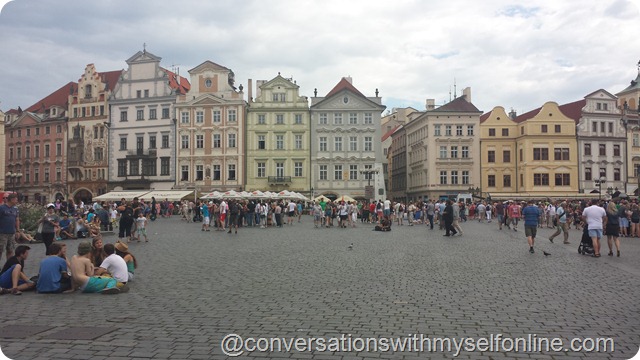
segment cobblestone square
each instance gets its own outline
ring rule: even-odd
[[[310,217],[280,229],[240,228],[237,235],[219,231],[201,232],[199,224],[188,224],[176,218],[157,220],[149,225],[150,243],[131,243],[130,249],[140,262],[130,292],[111,296],[84,294],[44,295],[25,292],[22,296],[3,295],[0,299],[3,325],[36,325],[50,329],[24,338],[8,338],[0,334],[1,351],[11,359],[224,359],[220,341],[232,332],[245,338],[272,337],[326,338],[339,337],[410,337],[416,334],[431,337],[488,337],[499,333],[504,337],[560,337],[566,349],[570,338],[611,337],[615,344],[614,352],[531,352],[475,351],[420,353],[413,351],[350,351],[340,352],[318,351],[246,352],[237,358],[346,359],[391,359],[446,358],[477,359],[503,358],[594,359],[629,359],[638,352],[640,341],[640,264],[640,239],[621,238],[622,257],[609,257],[605,240],[601,259],[582,256],[577,252],[581,231],[571,230],[570,245],[547,241],[552,229],[539,229],[535,255],[529,254],[523,231],[499,230],[495,223],[462,222],[463,236],[443,237],[443,231],[429,229],[425,226],[394,226],[390,233],[374,232],[371,225],[358,223],[358,228],[314,228]],[[50,335],[82,325],[116,329],[94,340],[55,340]],[[33,245],[25,267],[28,277],[36,274],[45,245]],[[69,257],[75,254],[79,240],[67,240]],[[112,235],[104,237],[107,243],[117,239]]]

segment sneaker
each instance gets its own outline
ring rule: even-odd
[[[12,288],[11,291],[12,294],[15,295],[22,295],[22,292],[16,288]]]
[[[564,244],[572,244],[568,241],[564,242],[562,243]]]
[[[534,250],[532,246],[529,251],[532,255],[534,252]]]
[[[118,288],[114,287],[110,288],[106,288],[100,291],[102,295],[103,294],[109,295],[112,294],[117,294],[121,291]]]

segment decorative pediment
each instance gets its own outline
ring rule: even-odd
[[[187,71],[191,74],[202,73],[202,72],[211,71],[218,72],[222,71],[227,72],[231,71],[231,70],[223,66],[209,60],[205,61],[199,65]]]
[[[206,94],[194,99],[188,103],[189,105],[200,106],[204,106],[221,105],[226,103],[227,102],[223,99],[218,97],[211,94]]]
[[[348,90],[344,90],[328,98],[313,106],[316,109],[325,109],[329,110],[342,109],[345,111],[356,110],[382,111],[382,106],[374,102],[359,95],[353,93]]]
[[[25,111],[17,120],[12,123],[11,123],[10,127],[15,127],[19,125],[25,125],[25,126],[41,124],[42,120],[39,115],[35,114],[36,113],[27,112]]]
[[[125,61],[128,64],[134,63],[149,62],[160,62],[162,58],[155,55],[145,50],[146,51],[139,51],[131,57]]]

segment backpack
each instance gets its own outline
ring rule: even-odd
[[[404,212],[404,207],[401,205],[400,204],[398,212],[399,211],[400,212]]]

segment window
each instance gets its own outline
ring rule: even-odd
[[[237,113],[236,109],[229,109],[228,112],[228,122],[236,122],[237,120]],[[235,174],[235,171],[234,172]]]
[[[548,186],[549,184],[549,174],[541,174],[537,173],[539,174],[534,174],[534,186]]]
[[[620,156],[620,145],[613,145],[613,155],[616,156]]]
[[[40,128],[36,128],[35,131],[35,135],[38,136],[40,135]],[[11,136],[13,139],[13,133],[12,131],[12,136]]]
[[[447,171],[440,171],[440,184],[442,185],[446,185],[447,183]]]
[[[265,116],[264,114],[259,114],[258,117],[258,124],[264,124],[266,123]]]
[[[184,149],[188,149],[189,147],[189,136],[187,135],[181,135],[181,148]]]
[[[219,134],[213,134],[213,148],[221,148],[221,135]]]
[[[136,111],[136,120],[144,120],[144,110],[140,109]]]
[[[503,175],[503,187],[511,187],[511,175]]]
[[[490,128],[489,131],[489,136],[492,137],[496,136],[496,132],[495,130],[497,129],[493,128]]]
[[[451,184],[453,185],[457,185],[458,183],[458,172],[457,170],[453,170],[452,172],[451,170]]]
[[[196,111],[196,123],[203,123],[204,121],[204,112],[202,111]]]
[[[608,124],[608,132],[611,134],[613,134],[613,124],[614,123],[610,122]]]
[[[592,169],[590,168],[585,168],[585,177],[584,175],[585,180],[589,180],[590,182],[592,179]]]
[[[342,113],[334,113],[334,125],[342,125]]]
[[[439,151],[440,149],[440,158],[442,159],[446,159],[447,157],[447,146],[440,146]]]
[[[29,159],[31,158],[31,154],[30,151],[31,147],[27,145],[25,148],[25,159]],[[60,145],[59,143],[58,145]]]
[[[441,134],[441,125],[437,124],[435,125],[434,126],[434,136],[440,136]]]
[[[204,148],[204,135],[200,134],[197,134],[196,137],[196,148],[200,149]]]
[[[372,113],[365,113],[364,116],[364,124],[368,124],[366,125],[372,124]]]
[[[295,124],[300,124],[304,123],[302,121],[302,114],[295,114]]]
[[[142,92],[141,90],[137,90],[136,92],[136,96],[137,98],[141,98],[142,96]]]
[[[284,135],[276,135],[276,150],[284,150]]]
[[[541,132],[543,133],[547,133],[548,131],[548,126],[546,125],[541,125]]]
[[[213,122],[216,123],[220,123],[221,121],[221,111],[219,110],[213,110]]]
[[[234,164],[229,164],[228,167],[228,180],[236,180],[236,165]]]
[[[509,135],[509,129],[507,128],[502,128],[502,136],[504,137],[508,137]]]
[[[34,182],[35,184],[39,183],[39,169],[35,167],[34,168]],[[125,174],[122,176],[126,176],[126,161],[125,164]],[[123,160],[121,161],[125,161],[127,160]]]
[[[258,148],[259,150],[263,150],[266,149],[266,136],[264,135],[259,135],[257,136],[258,140]]]
[[[590,156],[591,154],[591,144],[589,143],[585,143],[584,146],[584,155],[586,156]]]
[[[342,180],[343,178],[343,169],[342,165],[334,165],[334,180]]]
[[[458,146],[451,146],[450,152],[451,154],[451,158],[455,159],[458,158]]]
[[[569,148],[555,148],[554,151],[554,160],[556,161],[560,161],[565,160],[565,161],[569,160]]]
[[[327,137],[320,137],[319,140],[319,151],[327,151]]]
[[[356,124],[358,123],[357,118],[357,113],[350,113],[349,116],[349,124]]]
[[[357,180],[358,172],[358,165],[349,165],[349,180]]]
[[[127,175],[127,163],[125,159],[119,159],[118,162],[118,175],[119,177],[123,177]]]
[[[469,147],[467,146],[462,146],[462,150],[461,157],[467,159],[465,158],[469,158]]]
[[[94,160],[97,161],[102,161],[104,156],[104,149],[102,148],[94,148]]]
[[[284,162],[276,162],[275,166],[276,168],[276,176],[279,177],[284,177],[285,175],[284,166]]]
[[[373,173],[365,173],[364,176],[364,180],[370,180],[374,179],[373,177]],[[373,165],[369,164],[365,164],[367,165],[364,165],[364,169],[368,171],[373,169]]]
[[[157,167],[156,160],[154,159],[143,159],[142,162],[142,175],[147,176],[155,176],[157,171],[156,165]]]
[[[167,119],[171,116],[169,115],[170,109],[168,108],[162,108],[162,117],[163,119]]]
[[[619,168],[614,168],[614,181],[620,181],[621,179],[621,169]]]
[[[600,122],[600,132],[603,133],[605,132],[605,122]]]
[[[301,162],[294,162],[294,176],[297,177],[302,177],[303,175],[303,163]]]
[[[129,174],[135,176],[139,175],[139,160],[137,159],[132,159],[130,160],[129,161]]]
[[[170,175],[170,158],[168,157],[161,157],[161,170],[160,168],[161,174],[159,175],[163,176],[167,176]]]
[[[187,112],[181,112],[181,123],[184,124],[189,124],[189,113]]]
[[[195,178],[196,181],[202,181],[204,178],[204,166],[202,165],[196,165]]]
[[[274,102],[285,102],[286,100],[286,94],[284,93],[273,93],[272,96]]]
[[[142,152],[144,148],[144,140],[143,136],[137,136],[136,139],[136,148],[138,152],[138,153],[142,153]]]
[[[451,136],[452,134],[452,126],[450,125],[445,125],[445,136]]]
[[[510,163],[510,150],[503,150],[503,163]]]
[[[56,146],[56,156],[61,156],[62,154],[62,145],[61,143],[57,143]]]
[[[284,115],[282,114],[277,114],[276,117],[276,124],[284,124]]]
[[[489,150],[488,153],[487,161],[490,163],[495,163],[495,150]]]
[[[295,149],[297,150],[301,150],[303,147],[303,139],[302,135],[296,134],[294,138],[295,138]]]
[[[597,131],[597,122],[594,121],[592,124],[592,132],[596,133]]]
[[[49,144],[45,144],[44,149],[44,156],[46,157],[50,157],[50,146]],[[19,147],[18,150],[20,149]]]
[[[149,135],[149,148],[152,149],[156,149],[157,146],[156,141],[156,135]]]
[[[549,160],[548,148],[534,148],[534,159],[532,160]]]
[[[350,136],[349,139],[349,151],[357,151],[358,146],[358,140],[357,136]]]
[[[561,125],[554,125],[554,132],[557,133],[561,133]]]
[[[606,144],[599,144],[599,155],[602,156],[606,156]]]
[[[236,148],[236,134],[230,133],[232,134],[228,134],[228,147],[231,148]]]
[[[34,158],[39,158],[40,156],[40,146],[38,145],[34,145]]]
[[[474,134],[474,126],[472,125],[467,125],[467,136],[473,136]]]
[[[22,133],[20,129],[17,131],[17,137],[20,138],[22,137]]]
[[[461,125],[457,125],[456,128],[456,136],[462,136],[463,134],[463,126]]]
[[[13,156],[14,152],[14,150],[15,149],[11,148],[9,150],[9,159],[12,160],[13,160],[14,154]]]
[[[599,178],[607,178],[607,175],[606,168],[600,168],[599,171],[600,175]]]
[[[495,175],[488,175],[487,180],[488,187],[495,187],[496,185]]]
[[[149,119],[153,120],[156,119],[157,119],[157,110],[155,109],[150,109],[149,112]]]
[[[469,172],[468,170],[464,170],[463,172],[462,170],[462,184],[464,185],[468,185],[469,183]]]
[[[169,135],[162,135],[162,148],[169,148]]]
[[[187,165],[182,165],[181,168],[181,181],[189,181],[189,166]]]
[[[327,165],[319,165],[319,179],[322,180],[328,180],[328,172]]]
[[[22,158],[21,154],[22,156],[22,148],[20,147],[17,148],[16,157],[17,159],[21,159]]]
[[[221,178],[221,165],[213,165],[213,180],[215,180],[219,181]]]
[[[328,117],[327,113],[320,113],[319,116],[319,124],[324,125],[326,125],[328,122]]]
[[[258,162],[257,165],[257,177],[261,178],[266,177],[266,163],[264,162]]]
[[[342,151],[342,137],[335,137],[334,140],[334,151]]]
[[[29,137],[30,137],[31,130],[30,132],[31,129],[26,129],[26,136]]]
[[[555,175],[555,185],[558,186],[570,186],[570,174],[566,173],[558,173],[556,174]]]
[[[367,136],[365,136],[364,139],[364,151],[373,151],[373,137]]]
[[[127,111],[121,111],[120,114],[120,121],[122,122],[126,122],[127,120]]]

